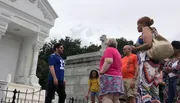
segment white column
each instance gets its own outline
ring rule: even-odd
[[[39,51],[42,46],[43,46],[45,38],[47,38],[47,34],[44,34],[40,32],[37,34],[37,36],[34,41],[35,41],[34,45],[33,46],[32,61],[31,68],[29,75],[29,85],[34,86],[39,86],[39,80],[36,75],[37,66],[38,60]]]
[[[33,38],[31,37],[24,37],[24,41],[21,45],[21,47],[19,55],[18,65],[16,73],[16,77],[15,82],[20,84],[24,84],[28,85],[29,83],[29,79],[28,77],[30,73],[29,74],[31,67],[32,57],[33,47],[32,49],[32,44]]]
[[[9,25],[10,20],[4,17],[3,18],[1,14],[0,17],[0,41],[2,40],[3,34],[4,36],[8,28],[8,23]],[[4,83],[12,82],[11,81],[11,77],[12,79],[11,74],[8,74]],[[4,48],[0,48],[0,52],[2,49]],[[0,43],[1,43],[2,42],[0,42]]]
[[[33,46],[33,58],[31,71],[30,75],[36,75],[37,64],[38,62],[38,58],[40,47],[40,46],[36,44],[36,45]]]
[[[36,86],[40,86],[38,82],[39,82],[39,80],[36,75],[37,66],[38,62],[38,57],[40,48],[43,46],[44,42],[37,41],[35,45],[33,45],[33,49],[32,62],[32,67],[30,72],[29,81],[29,85]]]

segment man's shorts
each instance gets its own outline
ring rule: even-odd
[[[135,87],[133,88],[130,87],[131,83],[134,82],[134,80],[132,79],[123,79],[124,81],[124,87],[125,93],[127,97],[136,97],[137,93],[137,82],[135,81]]]

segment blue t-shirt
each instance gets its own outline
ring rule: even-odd
[[[56,54],[51,54],[49,57],[48,62],[49,66],[54,66],[55,73],[58,80],[60,81],[64,81],[64,66],[65,66],[63,58]],[[48,80],[53,80],[53,78],[51,72],[49,72]]]
[[[141,34],[138,38],[137,43],[136,41],[136,45],[142,45],[144,43],[142,35]]]

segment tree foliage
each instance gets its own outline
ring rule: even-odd
[[[117,39],[116,40],[118,44],[117,50],[118,48],[118,50],[121,54],[122,56],[123,54],[123,47],[126,45],[134,45],[134,42],[131,40],[129,41],[123,37]]]
[[[79,39],[73,39],[69,37],[65,37],[65,39],[62,39],[62,38],[59,40],[55,39],[50,41],[50,42],[45,43],[41,49],[39,54],[39,58],[37,68],[37,76],[39,79],[39,84],[43,87],[41,88],[46,89],[48,73],[49,72],[48,65],[48,59],[49,55],[53,53],[53,45],[57,43],[62,43],[64,47],[64,55],[62,56],[65,60],[67,56],[76,55],[84,53],[99,51],[100,47],[99,45],[92,44],[89,46],[87,46],[81,47],[81,40]]]
[[[69,37],[65,37],[65,39],[62,38],[58,40],[56,39],[52,40],[49,42],[45,43],[41,49],[39,54],[39,58],[37,68],[37,76],[39,79],[39,84],[43,87],[41,88],[46,89],[47,85],[47,79],[49,70],[48,67],[48,58],[51,53],[53,53],[53,45],[58,42],[63,44],[64,46],[64,53],[63,57],[65,60],[67,56],[77,55],[80,54],[92,52],[99,51],[101,47],[100,45],[90,44],[92,45],[86,46],[81,47],[81,40],[79,39],[73,39]],[[133,45],[133,41],[129,41],[122,37],[123,38],[120,38],[116,39],[118,43],[118,49],[121,54],[123,54],[123,52],[122,48],[126,45]]]

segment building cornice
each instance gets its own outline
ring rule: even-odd
[[[5,18],[0,15],[0,35],[4,35],[7,30],[9,22],[11,22],[9,20]]]
[[[58,16],[50,4],[47,0],[41,0],[41,1],[51,14],[52,15],[54,19],[58,18]]]
[[[33,22],[38,24],[42,26],[45,26],[50,29],[51,28],[55,25],[41,20],[25,12],[15,8],[12,6],[0,1],[0,7],[4,8],[10,11],[12,11],[10,15],[12,16],[17,15],[19,15],[29,20],[33,21]]]

